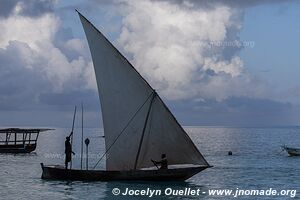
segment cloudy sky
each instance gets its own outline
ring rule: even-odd
[[[99,101],[93,67],[86,39],[78,16],[74,9],[76,8],[101,30],[160,94],[180,122],[185,125],[242,126],[267,126],[300,125],[300,53],[299,49],[300,43],[300,3],[296,1],[263,0],[259,1],[215,0],[210,1],[192,0],[75,0],[71,1],[57,0],[1,0],[0,9],[0,113],[1,126],[36,126],[69,127],[71,123],[74,106],[83,102],[85,106],[86,125],[90,127],[102,126]]]

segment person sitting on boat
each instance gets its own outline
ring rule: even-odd
[[[156,165],[156,164],[160,164],[160,169],[168,169],[168,162],[166,156],[166,154],[162,154],[161,157],[161,161],[155,161],[151,159],[152,162]]]
[[[65,147],[65,166],[66,170],[68,168],[68,164],[71,160],[72,154],[74,155],[76,154],[72,151],[72,147],[70,141],[70,136],[68,136],[67,138],[66,136]]]

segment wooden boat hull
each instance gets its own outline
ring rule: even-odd
[[[291,156],[300,156],[300,148],[294,148],[283,146],[282,148],[287,151],[287,153]]]
[[[19,144],[15,145],[0,145],[0,153],[29,153],[35,150],[36,148],[36,144],[32,144],[28,145],[28,144],[24,146],[23,144]]]
[[[174,169],[160,170],[142,170],[120,171],[91,170],[66,169],[62,166],[52,165],[45,166],[41,162],[42,170],[42,179],[55,180],[61,180],[84,181],[117,181],[124,180],[128,181],[132,180],[149,181],[182,181],[186,180],[196,174],[207,168],[212,166],[191,167]]]

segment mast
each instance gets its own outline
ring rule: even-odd
[[[142,147],[142,143],[144,138],[145,131],[148,123],[148,120],[152,105],[152,103],[156,95],[156,93],[154,89],[153,94],[150,104],[147,114],[144,125],[141,138],[140,141],[139,146],[136,157],[134,166],[134,170],[136,170],[139,157],[141,148]]]
[[[81,126],[82,124],[81,129],[82,129],[81,132],[81,170],[83,166],[83,103],[81,103],[82,116],[82,120],[81,123],[82,121]]]
[[[73,134],[75,121],[76,111],[77,107],[75,106],[73,118],[72,127],[71,132],[69,136],[70,138],[71,136],[71,148],[72,150],[73,140]],[[70,169],[72,169],[72,160],[71,158],[70,165]]]

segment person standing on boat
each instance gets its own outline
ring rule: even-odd
[[[75,154],[72,150],[72,146],[70,142],[70,137],[72,135],[72,131],[70,135],[70,136],[66,137],[65,146],[65,166],[66,170],[68,168],[68,164],[71,160],[72,158],[72,154],[75,155]]]
[[[162,154],[161,157],[161,161],[155,161],[151,159],[152,162],[156,165],[156,164],[160,164],[160,169],[168,169],[168,163],[167,159],[166,154]]]

